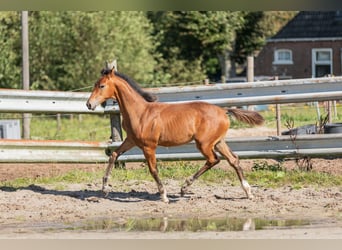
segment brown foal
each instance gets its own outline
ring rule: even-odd
[[[231,151],[225,141],[225,136],[230,125],[230,121],[227,117],[227,113],[231,114],[238,120],[253,125],[258,125],[262,124],[264,120],[262,116],[256,112],[230,108],[226,109],[204,102],[194,102],[174,104],[156,102],[156,97],[150,93],[144,91],[134,82],[121,73],[106,69],[102,71],[102,77],[97,81],[87,102],[87,107],[92,110],[109,98],[115,99],[119,106],[123,119],[122,126],[127,133],[127,137],[123,142],[112,154],[109,158],[109,162],[103,180],[103,191],[108,195],[108,179],[115,162],[119,156],[133,147],[136,146],[142,150],[147,162],[150,172],[157,184],[161,197],[164,202],[169,202],[166,191],[158,175],[156,156],[156,149],[158,145],[163,146],[175,146],[187,143],[193,140],[196,142],[196,146],[206,159],[205,165],[201,168],[194,175],[187,179],[181,188],[181,194],[184,195],[190,185],[205,172],[220,162],[220,160],[215,151],[219,152],[235,170],[241,183],[243,190],[246,192],[247,198],[252,198],[251,189],[243,174],[243,172],[239,165],[239,157]]]

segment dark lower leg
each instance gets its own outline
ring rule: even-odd
[[[107,166],[104,177],[103,178],[103,183],[102,190],[106,196],[107,196],[109,192],[108,181],[110,174],[114,166],[114,164],[118,157],[125,152],[133,147],[134,145],[127,137],[122,144],[113,152],[109,158],[108,166]]]
[[[161,181],[161,180],[158,175],[158,170],[156,168],[152,169],[150,167],[150,172],[155,181],[157,185],[158,190],[160,194],[161,198],[163,202],[168,203],[169,201],[169,199],[167,197],[167,193]]]
[[[157,185],[161,198],[163,202],[168,203],[169,201],[169,199],[167,197],[167,193],[158,175],[158,171],[157,167],[155,154],[155,150],[148,148],[147,147],[144,151],[144,154],[148,164],[149,168],[149,170]]]
[[[109,158],[109,162],[106,169],[105,174],[103,178],[102,192],[107,196],[109,192],[108,181],[111,171],[114,165],[114,163],[117,157],[117,155],[114,151],[111,156]]]
[[[183,185],[181,189],[181,194],[182,196],[186,193],[189,186],[193,184],[193,182],[197,179],[203,174],[210,169],[215,165],[219,163],[220,160],[216,157],[215,161],[213,162],[207,161],[205,165],[197,172],[192,176],[186,179],[184,184]]]

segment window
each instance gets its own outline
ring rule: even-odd
[[[323,77],[332,74],[332,49],[328,48],[324,48],[320,49],[312,49],[312,76],[315,77]]]
[[[292,51],[287,49],[279,49],[274,52],[274,59],[273,64],[293,64],[292,57]]]
[[[331,50],[319,49],[314,49],[314,59],[316,63],[330,64],[331,60]]]

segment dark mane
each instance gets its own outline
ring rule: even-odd
[[[133,89],[147,101],[149,102],[153,102],[157,101],[157,97],[151,93],[145,91],[133,80],[127,76],[122,73],[115,71],[115,75],[121,78],[127,82]],[[112,70],[103,69],[101,72],[102,75],[106,75],[112,72],[110,71]]]

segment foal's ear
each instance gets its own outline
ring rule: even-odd
[[[106,62],[106,65],[107,69],[111,69],[109,70],[115,69],[113,70],[117,71],[117,61],[115,58],[113,61],[109,63],[110,62]]]
[[[104,69],[107,73],[107,74],[111,73],[109,74],[114,75],[115,73],[116,70],[117,72],[117,62],[115,58],[112,62],[110,62],[106,61],[105,64],[105,69]]]

